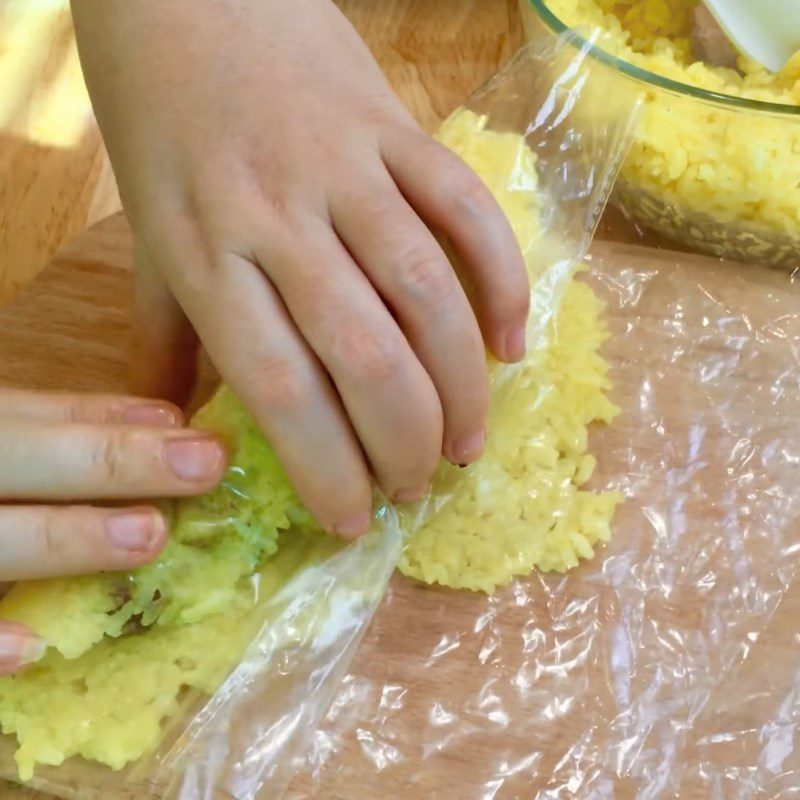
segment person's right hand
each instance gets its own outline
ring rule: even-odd
[[[219,441],[208,433],[182,428],[182,413],[170,404],[129,397],[38,393],[0,388],[0,583],[104,571],[130,570],[154,559],[165,545],[168,526],[161,512],[146,500],[202,494],[220,482],[225,468],[225,453]],[[42,656],[45,644],[23,625],[0,619],[0,675],[12,673]]]
[[[516,361],[524,357],[529,288],[523,258],[511,228],[488,188],[460,159],[423,132],[391,90],[368,49],[331,0],[71,0],[84,71],[131,224],[139,242],[139,344],[136,392],[179,399],[190,383],[196,331],[219,372],[254,415],[306,506],[325,528],[345,536],[357,536],[369,527],[373,477],[391,499],[405,502],[423,496],[441,455],[462,466],[479,458],[485,445],[489,392],[485,345],[502,361]],[[443,234],[460,259],[462,282],[433,233]]]

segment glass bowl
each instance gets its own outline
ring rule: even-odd
[[[800,267],[800,106],[760,101],[714,92],[656,74],[617,57],[599,47],[589,45],[576,31],[576,39],[593,57],[609,66],[627,86],[640,93],[642,104],[629,153],[620,172],[612,201],[636,224],[694,250],[709,253],[730,260],[763,264],[793,270]],[[540,0],[519,0],[528,40],[559,37],[570,29]]]

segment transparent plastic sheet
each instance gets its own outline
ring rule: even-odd
[[[265,624],[239,664],[208,704],[196,715],[166,757],[163,765],[170,773],[168,795],[182,798],[255,797],[257,793],[277,797],[292,775],[293,757],[307,749],[309,731],[325,713],[394,569],[403,542],[397,514],[388,508],[379,513],[379,529],[314,568],[304,569],[294,576],[264,608]]]
[[[800,607],[800,498],[796,486],[800,457],[800,314],[795,283],[789,275],[624,245],[596,243],[586,279],[605,300],[612,336],[604,348],[622,413],[611,427],[595,432],[592,449],[600,460],[593,485],[617,487],[627,498],[616,517],[612,542],[593,559],[565,576],[535,574],[490,597],[424,589],[396,578],[320,730],[304,773],[291,786],[290,800],[357,796],[361,798],[411,796],[442,800],[510,800],[514,798],[796,798],[800,784],[798,611]]]
[[[326,714],[375,611],[383,597],[406,538],[422,524],[431,511],[449,502],[447,495],[434,493],[425,503],[402,513],[385,505],[377,515],[374,529],[367,537],[324,560],[300,568],[258,607],[259,630],[232,672],[209,700],[193,694],[182,700],[182,713],[169,721],[161,750],[118,774],[73,759],[61,767],[39,769],[34,784],[65,797],[96,798],[157,796],[195,800],[230,798],[280,797],[314,742],[314,732]],[[536,158],[538,233],[525,247],[533,279],[531,323],[527,334],[532,355],[547,345],[547,329],[564,289],[586,251],[627,144],[637,98],[612,90],[616,78],[610,70],[586,60],[586,53],[570,39],[529,44],[513,62],[465,105],[484,119],[487,130],[522,134]],[[515,367],[494,367],[495,414],[502,414],[503,399],[514,391]],[[514,166],[500,177],[507,191],[523,190],[526,176]]]
[[[190,800],[220,796],[279,798],[313,742],[313,733],[330,706],[359,643],[385,591],[405,540],[424,520],[433,507],[440,508],[449,498],[435,494],[426,502],[403,514],[386,507],[379,516],[383,529],[348,548],[313,571],[300,572],[268,605],[265,624],[243,661],[179,739],[163,763],[174,776],[169,795]],[[562,41],[530,44],[465,106],[487,118],[487,130],[522,133],[535,156],[541,203],[541,228],[528,262],[535,277],[529,341],[532,350],[543,347],[546,327],[564,287],[587,248],[626,148],[636,104],[635,97],[618,93],[599,118],[595,111],[597,97],[607,93],[611,72],[586,61],[584,49],[574,49],[572,36]],[[496,398],[513,390],[514,367],[496,367],[492,379]],[[510,189],[519,176],[513,172],[503,177]]]

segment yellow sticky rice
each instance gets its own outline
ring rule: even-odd
[[[721,255],[794,264],[800,248],[800,119],[765,115],[746,110],[726,109],[653,89],[648,92],[630,153],[622,167],[619,187],[630,213],[655,229]],[[605,30],[602,47],[619,58],[641,68],[676,81],[726,95],[793,106],[800,105],[800,51],[776,75],[741,55],[738,71],[694,61],[690,41],[695,0],[545,0],[551,11],[568,26]]]
[[[557,315],[552,319],[544,347],[533,347],[525,364],[495,398],[489,423],[487,447],[482,459],[465,471],[442,462],[433,484],[433,511],[405,549],[398,568],[405,574],[425,582],[487,592],[535,569],[563,572],[577,565],[580,558],[592,558],[594,545],[610,538],[610,522],[620,497],[612,493],[592,493],[579,489],[593,473],[595,460],[587,451],[587,426],[595,421],[610,422],[618,411],[604,393],[610,388],[606,364],[597,351],[608,334],[600,318],[602,304],[586,285],[574,281],[567,287]],[[484,130],[485,118],[463,113],[441,128],[437,138],[460,155],[489,186],[509,219],[525,254],[536,293],[536,256],[541,198],[538,193],[534,157],[521,136]]]
[[[320,531],[303,510],[275,456],[238,400],[224,386],[195,420],[196,426],[219,432],[230,450],[230,466],[222,487],[202,498],[178,502],[172,516],[171,537],[159,560],[134,572],[18,583],[0,603],[0,618],[23,622],[50,644],[44,658],[17,676],[0,678],[0,724],[4,733],[16,734],[19,746],[15,756],[21,780],[31,779],[36,763],[58,765],[75,754],[117,769],[153,750],[162,738],[162,723],[178,711],[182,691],[189,688],[211,695],[231,670],[264,619],[259,610],[295,572],[332,555],[342,544]]]
[[[231,391],[224,386],[194,420],[195,426],[218,432],[227,444],[231,463],[222,486],[202,498],[177,502],[171,510],[171,536],[158,561],[128,574],[110,574],[18,584],[0,603],[0,617],[25,623],[49,643],[45,658],[18,675],[0,679],[0,726],[19,740],[16,759],[21,780],[31,779],[36,764],[58,765],[75,755],[118,769],[154,751],[163,737],[165,722],[179,712],[187,688],[210,696],[219,686],[265,619],[264,603],[299,570],[330,557],[343,545],[322,533],[303,509],[271,448]],[[604,394],[609,387],[605,364],[597,352],[607,332],[600,320],[601,304],[587,286],[574,282],[566,288],[559,312],[548,322],[548,345],[533,348],[527,362],[506,379],[491,415],[489,445],[483,460],[464,471],[443,464],[436,477],[428,522],[411,537],[399,567],[407,574],[424,581],[488,592],[535,568],[563,571],[592,556],[596,542],[608,540],[617,495],[581,491],[595,464],[587,449],[587,425],[596,420],[609,421],[617,411]],[[488,184],[510,220],[531,268],[534,283],[540,207],[534,156],[520,135],[486,130],[486,119],[462,108],[443,124],[438,137],[468,162]],[[496,384],[501,367],[492,367]]]
[[[512,577],[529,574],[533,570],[564,572],[576,566],[581,558],[592,558],[597,543],[609,541],[610,523],[620,498],[612,492],[594,493],[579,489],[592,475],[596,461],[587,451],[587,426],[594,421],[610,422],[618,411],[605,395],[607,366],[597,352],[606,335],[600,320],[601,303],[587,286],[573,281],[566,290],[560,312],[551,326],[552,344],[526,363],[508,396],[491,413],[487,448],[481,460],[462,474],[457,467],[441,464],[433,486],[434,510],[404,552],[399,565],[401,572],[424,582],[491,593],[498,586],[509,584]]]

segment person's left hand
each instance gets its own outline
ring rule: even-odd
[[[118,396],[38,393],[0,388],[0,583],[106,571],[130,570],[153,560],[163,548],[168,532],[165,516],[148,500],[201,494],[213,488],[222,478],[226,460],[222,444],[209,433],[182,428],[182,413],[169,403]],[[0,675],[13,673],[43,655],[45,645],[26,626],[0,619]]]

